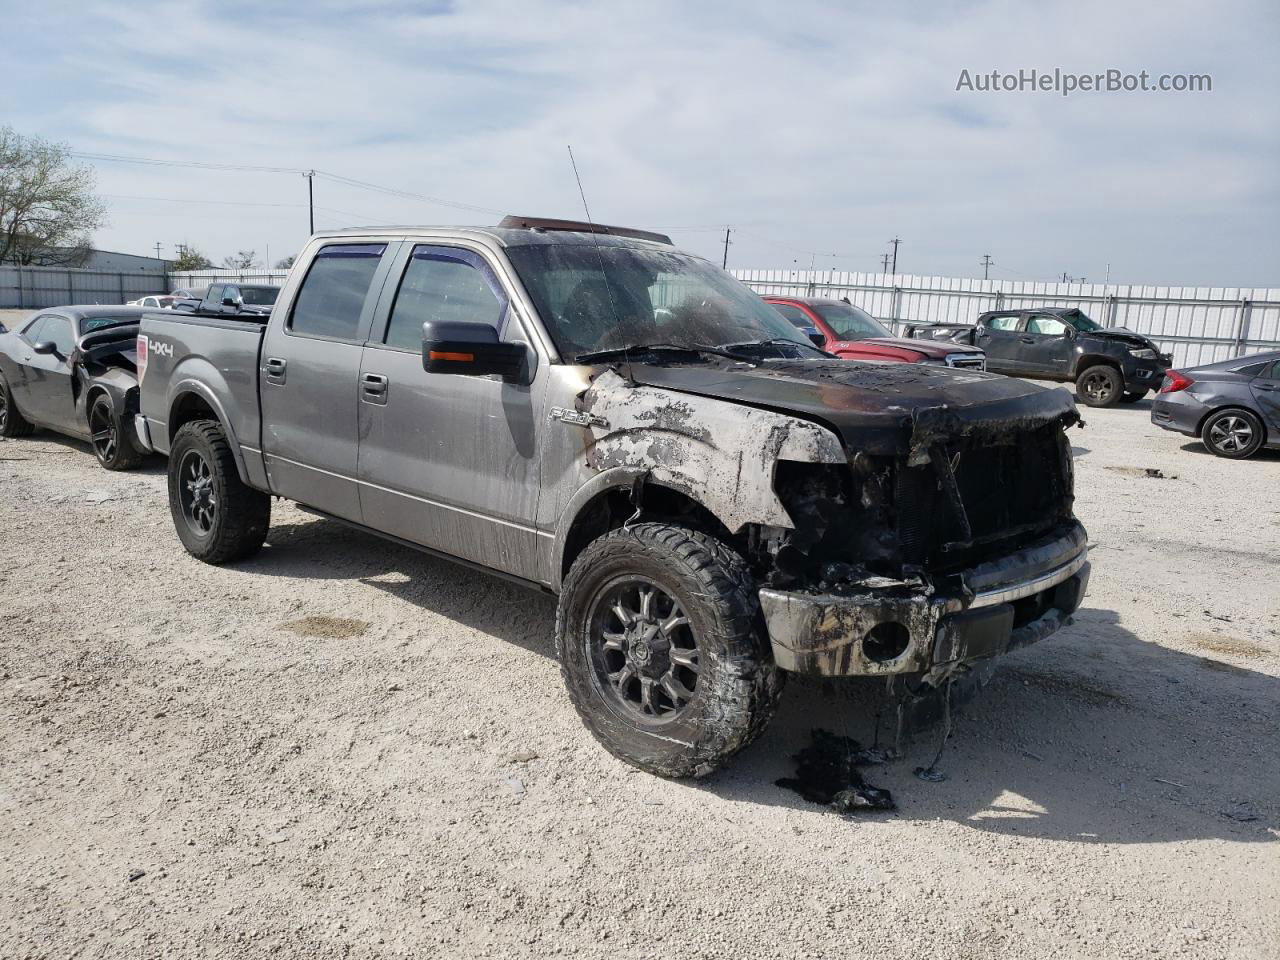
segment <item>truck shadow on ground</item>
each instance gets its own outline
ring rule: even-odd
[[[1113,611],[1085,608],[1072,626],[1046,642],[1004,658],[990,683],[954,713],[953,731],[939,766],[949,777],[940,784],[914,778],[912,768],[928,763],[939,745],[940,726],[919,725],[903,734],[904,758],[863,770],[870,782],[894,791],[898,812],[866,815],[868,824],[890,819],[947,820],[983,832],[1074,842],[1148,843],[1200,838],[1255,842],[1276,841],[1280,814],[1280,679],[1222,661],[1208,648],[1204,657],[1144,641],[1122,626]],[[260,575],[359,581],[423,610],[443,616],[541,656],[552,657],[555,599],[324,519],[273,524],[265,551],[241,567]],[[763,737],[721,771],[704,780],[678,783],[678,788],[707,791],[724,799],[833,816],[773,782],[793,773],[792,757],[819,727],[871,744],[882,681],[791,678],[775,719]],[[894,743],[893,714],[887,710],[880,723],[880,744]]]
[[[900,808],[895,814],[869,814],[859,819],[947,820],[982,832],[1074,842],[1153,843],[1187,839],[1228,839],[1242,843],[1280,840],[1280,756],[1274,748],[1280,734],[1280,679],[1208,656],[1191,655],[1143,640],[1121,626],[1113,611],[1085,608],[1061,635],[1002,659],[989,685],[953,714],[953,731],[938,767],[949,776],[942,784],[920,781],[911,771],[930,762],[940,742],[941,727],[919,727],[904,739],[904,759],[861,769],[869,782],[892,790]],[[807,744],[815,726],[872,743],[879,681],[792,679],[771,729],[729,767],[696,786],[725,798],[826,813],[773,781],[793,774],[792,754]],[[881,725],[881,745],[893,745],[893,723]]]
[[[264,551],[241,567],[256,574],[311,579],[357,580],[415,606],[543,656],[553,657],[554,598],[498,577],[361,532],[336,521],[317,518],[271,525]]]

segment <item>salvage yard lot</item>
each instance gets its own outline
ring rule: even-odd
[[[1005,660],[992,683],[958,718],[935,785],[911,776],[936,748],[936,730],[907,743],[907,758],[866,773],[896,796],[898,812],[843,818],[774,785],[815,725],[870,739],[867,686],[792,680],[769,732],[721,773],[699,782],[665,782],[617,763],[579,725],[552,659],[553,600],[276,504],[266,549],[251,561],[215,570],[186,555],[171,528],[161,463],[127,475],[102,472],[85,446],[47,433],[0,444],[0,859],[0,956],[144,956],[656,956],[1275,957],[1280,930],[1280,454],[1229,463],[1151,425],[1148,403],[1085,412],[1088,428],[1075,430],[1078,512],[1094,541],[1092,587],[1073,627]]]

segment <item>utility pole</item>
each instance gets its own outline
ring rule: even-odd
[[[992,264],[992,259],[990,254],[984,254],[982,264],[984,268],[984,280],[989,279],[989,268]]]
[[[161,259],[161,253],[162,243],[157,241],[154,245],[156,252],[156,259]]]
[[[728,249],[730,245],[730,228],[726,227],[724,242],[724,250],[722,264],[722,269],[727,269],[727,261]]]
[[[896,276],[896,267],[898,247],[901,241],[900,238],[895,235],[891,242],[893,246],[892,261],[891,273]]]
[[[888,273],[889,271],[890,254],[886,253],[881,255],[882,269],[882,273]]]
[[[315,174],[315,170],[310,170],[303,174],[308,180],[309,219],[310,233],[315,234],[314,219],[314,206],[313,181]]]

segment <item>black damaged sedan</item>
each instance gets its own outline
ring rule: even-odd
[[[1251,456],[1264,446],[1280,448],[1280,354],[1279,350],[1242,357],[1182,370],[1169,370],[1152,405],[1151,420],[1158,426],[1192,436],[1198,436],[1212,453],[1222,457],[1240,459]]]
[[[90,442],[101,465],[109,470],[124,470],[137,466],[145,456],[134,442],[133,416],[136,412],[138,385],[136,343],[139,321],[145,309],[125,306],[68,306],[40,310],[13,330],[0,332],[0,437],[24,437],[38,426]]]

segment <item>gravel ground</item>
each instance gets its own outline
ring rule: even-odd
[[[910,773],[935,750],[937,730],[911,740],[904,760],[868,772],[898,799],[898,812],[843,818],[774,785],[815,724],[867,738],[872,716],[864,685],[791,682],[772,729],[728,769],[700,782],[665,782],[616,763],[582,729],[563,692],[551,646],[553,600],[277,506],[267,548],[253,561],[214,570],[186,556],[171,529],[160,462],[128,475],[102,472],[83,445],[48,434],[0,444],[0,863],[0,955],[7,957],[671,956],[744,957],[1276,957],[1280,946],[1280,587],[1275,548],[1280,527],[1280,455],[1227,463],[1151,426],[1146,405],[1086,413],[1088,429],[1076,432],[1079,510],[1094,539],[1092,590],[1074,624],[1045,643],[1006,658],[992,683],[959,717],[941,765],[949,779],[925,784]]]

